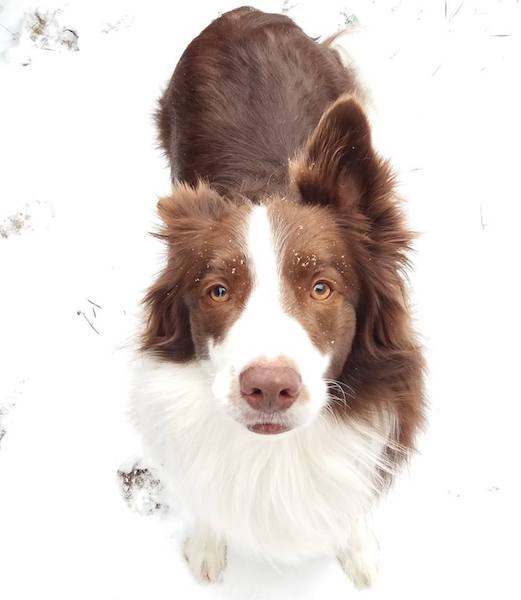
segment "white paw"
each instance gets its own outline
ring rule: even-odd
[[[378,568],[376,556],[369,556],[365,553],[360,551],[346,551],[338,555],[338,559],[343,569],[352,581],[356,588],[360,590],[371,587],[375,581],[378,573]]]
[[[213,532],[206,530],[198,530],[189,538],[185,542],[183,548],[183,553],[186,560],[193,575],[198,581],[207,582],[216,582],[221,580],[224,569],[226,565],[226,547],[225,543],[217,539]]]
[[[357,527],[352,530],[349,544],[338,552],[337,557],[343,569],[358,589],[364,589],[372,586],[376,579],[378,574],[378,568],[379,548],[378,543],[372,531],[368,528],[366,524],[360,523]]]

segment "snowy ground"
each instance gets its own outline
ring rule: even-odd
[[[231,2],[137,2],[114,0],[104,2],[0,0],[0,592],[1,600],[46,599],[228,598],[232,599],[345,598],[357,595],[333,560],[317,560],[295,568],[275,568],[232,553],[223,584],[207,588],[193,582],[179,554],[184,520],[152,474],[142,470],[139,442],[124,416],[129,387],[129,362],[142,293],[157,268],[160,250],[146,232],[153,228],[156,196],[169,191],[168,170],[156,147],[150,113],[183,48],[214,16],[237,5]],[[327,35],[349,22],[359,23],[365,31],[345,43],[363,57],[365,76],[373,90],[383,128],[377,138],[398,167],[412,225],[420,233],[412,281],[418,326],[426,344],[429,368],[430,425],[414,463],[382,505],[378,520],[382,552],[381,578],[366,598],[521,598],[518,570],[521,493],[519,479],[521,395],[517,382],[520,353],[519,230],[521,195],[518,184],[521,90],[521,8],[517,1],[303,1],[256,2],[260,9],[288,12],[310,35]]]

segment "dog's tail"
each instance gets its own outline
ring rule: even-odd
[[[355,55],[357,37],[362,33],[359,27],[352,25],[338,31],[331,35],[321,42],[321,45],[328,48],[332,53],[335,58],[343,67],[349,71],[353,78],[355,88],[352,92],[360,103],[368,110],[371,108],[371,96],[369,92],[369,88],[364,79],[360,71],[359,64]],[[346,46],[350,47],[349,52]]]
[[[388,59],[380,49],[379,41],[374,32],[353,24],[337,32],[323,40],[321,44],[331,50],[335,57],[350,73],[354,81],[355,88],[353,92],[364,109],[371,125],[372,136],[374,145],[384,156],[388,156],[392,151],[391,137],[386,126],[386,105],[384,101],[389,92],[389,76],[386,62]]]

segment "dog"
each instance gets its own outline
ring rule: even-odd
[[[360,83],[328,41],[321,44],[307,36],[289,17],[242,7],[218,17],[186,48],[159,103],[157,118],[160,140],[171,167],[173,191],[157,203],[162,226],[158,235],[167,245],[166,265],[146,294],[140,361],[133,394],[133,413],[147,449],[161,465],[165,478],[194,514],[195,526],[184,546],[185,558],[197,579],[219,581],[225,568],[227,544],[272,561],[290,563],[321,554],[335,555],[358,588],[370,585],[376,573],[378,546],[368,522],[372,509],[412,449],[424,415],[422,351],[412,328],[404,278],[412,236],[406,227],[394,187],[392,166],[374,150]]]

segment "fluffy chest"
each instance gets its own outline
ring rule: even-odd
[[[348,535],[352,525],[368,507],[378,488],[377,473],[381,464],[388,433],[383,421],[373,426],[359,422],[339,423],[324,415],[300,431],[271,438],[252,434],[214,408],[196,365],[177,367],[176,389],[163,385],[166,365],[149,363],[135,398],[134,409],[147,444],[163,466],[165,475],[175,494],[185,500],[198,519],[236,545],[257,553],[286,561],[334,550]]]

